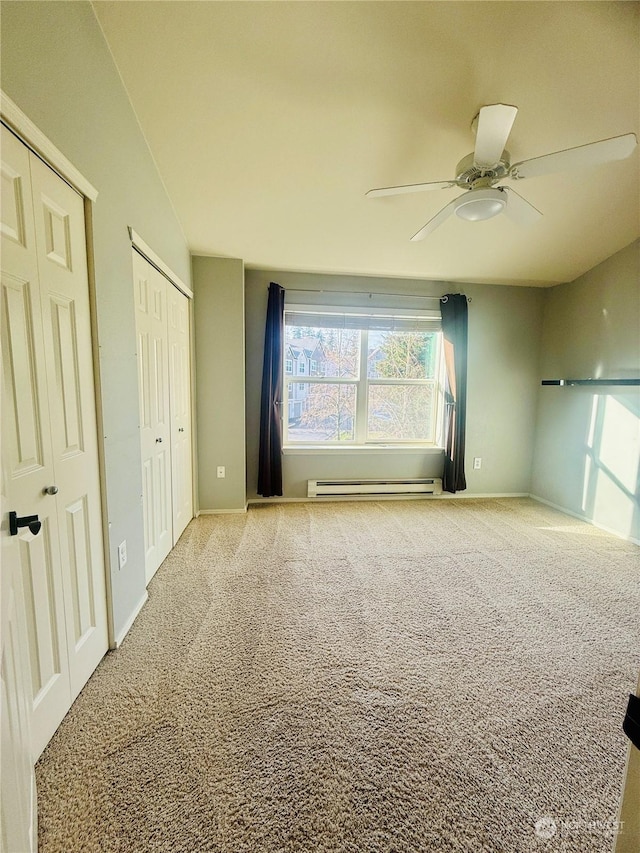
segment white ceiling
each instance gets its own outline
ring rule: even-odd
[[[372,187],[451,179],[458,161],[474,148],[470,122],[482,105],[501,102],[520,107],[508,145],[513,162],[632,131],[640,137],[640,4],[631,2],[233,2],[117,2],[94,0],[94,7],[192,252],[240,257],[250,266],[280,269],[354,273],[464,281],[546,285],[572,280],[640,236],[640,176],[638,148],[629,159],[575,172],[521,181],[517,190],[545,214],[538,223],[525,229],[502,216],[476,224],[453,217],[423,242],[411,243],[410,236],[461,191],[454,189],[368,200],[364,193]]]

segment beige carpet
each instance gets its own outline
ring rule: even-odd
[[[207,516],[193,522],[150,586],[150,599],[121,649],[106,656],[38,763],[41,852],[276,853],[280,851],[359,853],[574,851],[600,853],[611,849],[627,745],[620,723],[640,667],[640,568],[638,548],[534,502],[525,499],[294,504],[251,508],[246,516]]]

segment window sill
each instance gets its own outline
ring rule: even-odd
[[[358,455],[401,454],[422,454],[427,455],[443,453],[444,448],[431,445],[364,445],[337,446],[308,445],[304,446],[283,446],[283,455],[343,455],[354,454]]]

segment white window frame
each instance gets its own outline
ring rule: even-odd
[[[289,358],[285,358],[285,374],[288,375],[292,375],[293,373],[293,359]]]
[[[355,379],[304,374],[304,384],[334,384],[354,386],[356,399],[354,438],[350,440],[313,442],[290,439],[288,432],[288,417],[283,417],[283,446],[287,449],[305,450],[348,448],[365,448],[406,449],[412,447],[420,449],[440,449],[442,445],[444,402],[444,362],[441,329],[437,333],[439,338],[433,379],[368,378],[368,329],[359,329],[359,375]],[[371,385],[420,386],[432,386],[434,390],[434,429],[432,442],[413,439],[367,439],[367,425],[368,390]],[[300,306],[294,306],[284,312],[332,315],[366,315],[365,312],[344,308],[331,310],[319,305],[306,310]],[[376,315],[391,318],[413,316],[405,312],[395,311],[391,309],[381,309]],[[282,412],[288,412],[288,384],[284,383]],[[301,380],[294,380],[298,385]]]

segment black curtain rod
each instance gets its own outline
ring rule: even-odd
[[[307,293],[336,294],[352,296],[369,296],[370,299],[373,296],[398,297],[416,299],[429,299],[444,302],[448,301],[448,296],[433,296],[414,294],[416,295],[384,292],[360,291],[322,290],[307,288],[294,288],[290,289],[285,289],[285,293]],[[468,302],[472,301],[472,297],[467,297]]]

